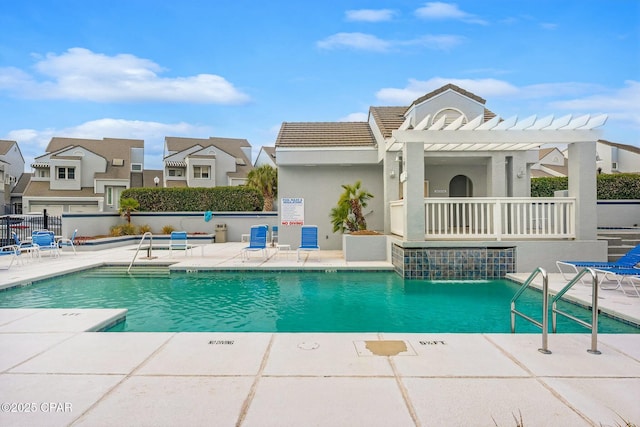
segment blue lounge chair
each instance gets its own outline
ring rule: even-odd
[[[172,256],[174,250],[184,250],[186,256],[188,252],[192,250],[191,246],[189,246],[187,238],[187,231],[175,231],[170,233],[170,242],[169,244],[170,256]]]
[[[13,264],[17,260],[18,252],[18,247],[15,245],[9,245],[0,247],[0,258],[9,258],[10,260],[9,265],[0,267],[0,269],[9,270]]]
[[[32,244],[37,245],[40,253],[47,252],[52,256],[59,257],[59,248],[54,236],[53,232],[46,232],[40,231],[32,234]]]
[[[619,268],[633,268],[640,264],[640,245],[638,245],[630,250],[618,260],[614,262],[604,262],[582,261],[556,261],[556,264],[560,272],[565,280],[571,280],[567,278],[561,266],[572,267],[574,276],[578,273],[579,269],[586,268],[600,269]]]
[[[64,238],[58,239],[57,243],[60,248],[65,247],[71,247],[73,250],[74,254],[76,254],[75,245],[75,241],[77,233],[77,229],[76,228],[72,234],[71,238]]]
[[[32,258],[41,256],[40,255],[38,246],[31,243],[22,242],[19,237],[15,232],[12,232],[12,236],[19,255],[23,253],[26,253]]]
[[[251,227],[249,246],[244,247],[241,251],[241,255],[243,262],[249,259],[249,252],[262,251],[263,255],[266,260],[267,256],[267,239],[268,227],[265,225],[257,225]]]
[[[640,297],[640,293],[637,288],[640,287],[640,268],[593,268],[598,273],[603,273],[604,275],[603,280],[614,280],[618,283],[613,287],[605,287],[601,282],[599,286],[603,289],[621,289],[626,296]],[[635,293],[627,293],[623,284],[626,279]],[[637,284],[634,282],[637,281]]]
[[[301,243],[297,250],[297,261],[300,261],[300,251],[319,251],[320,249],[318,242],[318,227],[315,225],[306,225],[301,227]]]

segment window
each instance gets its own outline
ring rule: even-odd
[[[38,172],[38,177],[43,178],[49,178],[50,176],[50,170],[48,169],[39,169]]]
[[[193,168],[194,174],[194,178],[207,179],[209,178],[210,174],[210,167],[208,166],[194,166]]]
[[[182,177],[183,175],[183,170],[181,169],[169,169],[168,171],[168,175],[171,177]]]
[[[107,187],[106,190],[107,205],[109,205],[109,206],[113,205],[113,188],[111,187]]]
[[[140,163],[132,163],[131,166],[131,171],[135,171],[134,172],[138,171],[138,172],[143,170],[143,165]]]
[[[58,179],[63,180],[74,180],[75,178],[75,168],[73,167],[58,167],[57,170],[57,175]]]

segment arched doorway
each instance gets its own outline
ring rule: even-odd
[[[449,184],[449,197],[473,197],[473,185],[471,179],[465,175],[457,175],[452,178]]]
[[[469,177],[465,175],[457,175],[450,180],[449,187],[449,197],[473,197],[473,184]],[[469,213],[469,206],[465,204],[455,204],[451,207],[450,216],[450,222],[453,227],[466,229],[470,226],[469,222],[470,218]]]

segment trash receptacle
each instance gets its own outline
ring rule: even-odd
[[[218,243],[226,243],[226,234],[227,228],[226,224],[216,224],[215,227],[215,242]]]

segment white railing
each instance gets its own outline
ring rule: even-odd
[[[494,240],[511,239],[566,239],[575,238],[575,198],[509,198],[425,198],[425,239],[490,239]],[[404,236],[404,201],[390,202],[390,230],[393,234]]]

